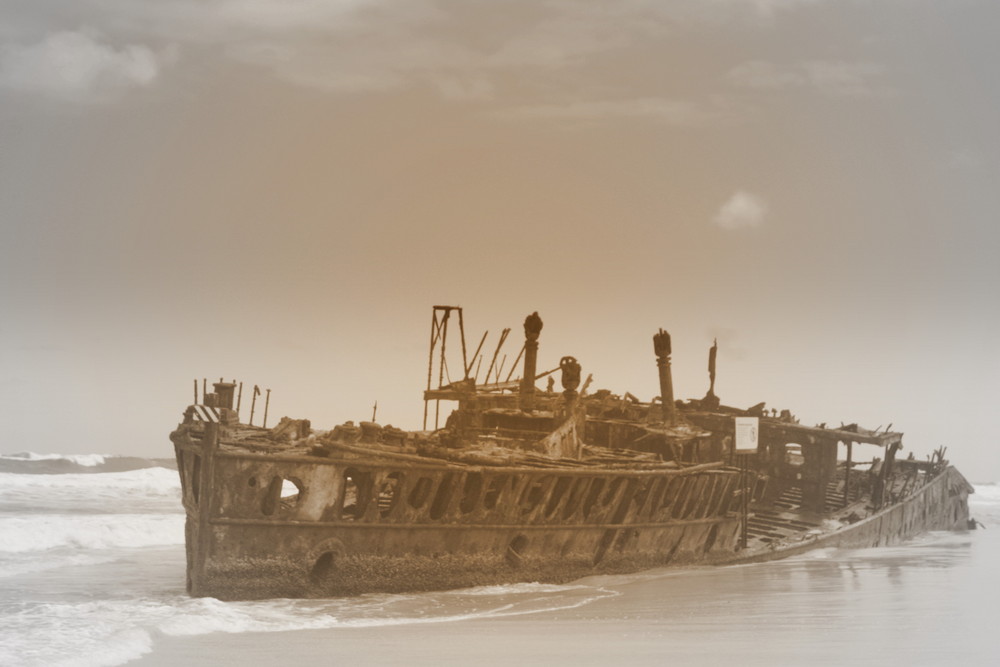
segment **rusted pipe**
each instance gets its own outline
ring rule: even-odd
[[[653,335],[654,350],[657,357],[663,417],[665,423],[673,426],[676,422],[676,415],[673,394],[670,359],[671,351],[671,341],[669,333],[661,328],[658,333]]]
[[[254,385],[253,393],[252,396],[251,411],[249,419],[249,425],[253,426],[253,420],[255,408],[256,397],[260,394],[260,390],[258,386]]]
[[[543,322],[536,311],[525,319],[524,324],[525,337],[524,372],[520,388],[519,406],[522,411],[529,412],[534,410],[535,400],[535,378],[537,361],[538,339],[543,326]]]

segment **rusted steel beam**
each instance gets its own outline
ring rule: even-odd
[[[437,317],[437,308],[432,309],[432,322],[429,347],[428,361],[427,390],[429,391],[431,388],[433,369],[433,361],[434,349],[436,341]],[[423,430],[426,430],[429,405],[429,400],[425,398],[423,421]]]
[[[489,333],[487,329],[483,335],[478,346],[477,347],[475,352],[472,356],[472,361],[468,362],[468,364],[464,370],[465,379],[469,379],[469,373],[471,370],[472,363],[478,358],[481,363],[480,351]],[[478,378],[478,366],[476,376]]]
[[[470,531],[479,529],[498,530],[567,531],[601,530],[627,528],[638,529],[651,529],[716,523],[726,521],[725,517],[714,517],[695,519],[632,523],[615,523],[611,522],[570,524],[566,523],[462,523],[430,521],[426,522],[371,522],[346,520],[336,521],[302,521],[298,520],[218,517],[206,520],[209,525],[241,525],[284,526],[300,528],[376,529],[410,530],[417,529],[436,530],[440,529]]]
[[[524,343],[517,356],[513,362],[509,372],[504,381],[508,382],[515,371],[520,360],[526,348]]]
[[[440,359],[438,385],[439,387],[443,386],[445,368],[447,336],[448,322],[450,317],[451,309],[449,308],[444,311],[441,322],[441,331],[439,335],[441,343],[440,350]],[[439,429],[440,403],[438,400],[435,407],[435,429]]]
[[[271,390],[266,388],[266,393],[265,408],[262,426],[266,429],[268,413],[269,405],[269,401]]]
[[[535,380],[538,344],[538,339],[544,324],[536,311],[525,319],[524,324],[525,339],[524,370],[520,390],[520,409],[525,412],[533,412],[535,405]]]
[[[728,500],[732,497],[733,489],[738,479],[736,476],[728,475],[724,479],[721,489],[717,494],[709,511],[709,516],[714,516],[724,514],[728,506]]]
[[[255,384],[252,396],[251,410],[249,420],[249,424],[252,425],[254,415],[256,398],[260,393],[259,387]]]
[[[489,382],[489,378],[491,377],[493,369],[496,363],[496,360],[505,341],[511,330],[509,327],[502,330],[502,331],[493,356],[485,377],[486,381]]]
[[[845,442],[847,450],[845,473],[845,480],[843,504],[846,508],[850,501],[851,471],[852,473],[852,454],[853,442],[849,440]]]
[[[670,361],[671,349],[670,334],[661,328],[658,333],[653,336],[654,350],[657,358],[657,362],[661,392],[661,402],[664,422],[671,425],[676,424],[676,409],[674,403]]]
[[[367,455],[373,463],[364,463],[356,459],[346,458],[329,458],[303,455],[221,451],[216,455],[220,458],[244,459],[251,461],[295,463],[305,463],[316,466],[357,467],[363,469],[384,467],[386,460],[414,463],[413,468],[432,470],[478,470],[484,472],[515,475],[520,473],[539,474],[539,469],[523,466],[489,467],[439,459],[433,459],[417,455],[383,451],[377,452],[378,460],[374,459],[375,451],[369,448],[338,443],[324,443],[329,447],[350,453]],[[648,469],[593,467],[584,464],[574,465],[564,462],[563,467],[553,468],[561,474],[579,477],[624,477],[665,476],[673,478],[688,478],[705,471],[725,472],[723,462],[713,462],[682,468],[652,468]],[[197,451],[197,446],[193,446],[192,451]]]
[[[694,518],[702,518],[706,517],[711,506],[711,501],[720,482],[715,475],[707,478],[705,486],[699,497],[696,507],[698,508],[698,515]]]
[[[464,319],[462,307],[457,307],[459,318],[459,325],[462,348],[463,364],[463,379],[468,379],[468,366],[465,335],[464,328]]]

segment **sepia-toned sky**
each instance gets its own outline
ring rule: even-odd
[[[272,389],[269,422],[283,415],[311,418],[317,428],[368,418],[377,399],[379,422],[420,427],[431,305],[462,305],[471,349],[488,328],[488,357],[503,326],[514,329],[504,352],[517,355],[524,317],[536,309],[543,317],[539,369],[574,354],[598,387],[649,399],[658,392],[651,336],[661,326],[674,335],[674,390],[681,399],[705,394],[707,348],[719,340],[717,392],[727,405],[790,408],[805,424],[856,422],[905,431],[904,445],[921,459],[940,444],[973,481],[1000,480],[997,436],[1000,251],[1000,5],[989,0],[618,0],[603,2],[468,0],[4,0],[0,19],[0,452],[96,452],[172,456],[167,436],[192,398],[192,378],[235,378],[251,385]]]

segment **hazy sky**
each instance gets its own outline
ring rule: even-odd
[[[506,351],[516,355],[524,316],[537,309],[544,320],[539,368],[572,353],[599,386],[648,398],[658,393],[651,335],[661,326],[672,332],[677,397],[703,396],[707,347],[720,339],[718,393],[728,405],[791,408],[805,423],[857,421],[871,428],[892,423],[920,459],[941,444],[974,481],[1000,479],[997,439],[1000,211],[1000,5],[993,0],[616,0],[607,2],[292,0],[4,0],[0,16],[0,451],[95,452],[172,456],[167,436],[191,397],[192,378],[234,378],[272,390],[271,416],[309,417],[319,427],[368,418],[377,399],[380,422],[419,427],[431,305],[464,305],[470,347],[485,330],[515,329]]]

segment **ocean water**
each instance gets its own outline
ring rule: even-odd
[[[100,455],[64,456],[25,454],[0,456],[0,665],[243,664],[556,664],[589,665],[621,664],[862,665],[1000,665],[1000,484],[977,484],[970,509],[987,528],[963,533],[931,533],[898,547],[863,550],[823,550],[775,563],[719,568],[660,569],[627,576],[586,578],[568,585],[523,584],[408,595],[374,595],[334,600],[235,602],[189,598],[184,591],[183,519],[178,478],[169,461]]]

